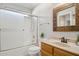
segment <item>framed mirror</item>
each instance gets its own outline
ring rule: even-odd
[[[66,26],[75,26],[75,19],[76,21],[75,16],[75,7],[71,7],[71,8],[66,9],[57,13],[57,27]]]
[[[53,13],[53,31],[57,31],[66,32],[75,31],[79,31],[79,3],[66,3],[68,4],[61,5],[54,8]]]

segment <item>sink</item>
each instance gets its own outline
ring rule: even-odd
[[[72,47],[69,45],[66,44],[68,43],[57,42],[53,42],[51,43],[55,44],[59,46],[66,47]]]

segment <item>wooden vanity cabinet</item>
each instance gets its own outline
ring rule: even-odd
[[[41,55],[44,56],[52,56],[54,51],[53,50],[54,48],[52,46],[42,42],[41,45]]]
[[[41,56],[78,56],[78,55],[64,50],[50,45],[42,42],[41,45],[41,49],[40,53],[41,51]]]
[[[74,56],[74,55],[63,50],[56,48],[54,48],[54,56]]]

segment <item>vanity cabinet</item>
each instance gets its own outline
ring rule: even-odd
[[[52,46],[42,42],[41,45],[41,55],[44,56],[52,56],[53,54],[53,47]]]
[[[41,51],[41,56],[77,56],[77,54],[69,52],[65,50],[58,48],[54,46],[52,46],[43,42],[41,44],[41,49],[40,53]]]
[[[63,50],[56,48],[54,48],[54,56],[74,56],[74,55]]]
[[[59,32],[63,31],[61,32],[74,31],[79,31],[79,3],[68,3],[61,5],[54,8],[53,11],[53,31],[61,31]]]

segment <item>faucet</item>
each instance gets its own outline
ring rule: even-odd
[[[68,39],[65,39],[65,37],[60,38],[61,40],[61,42],[66,43],[68,42]]]

